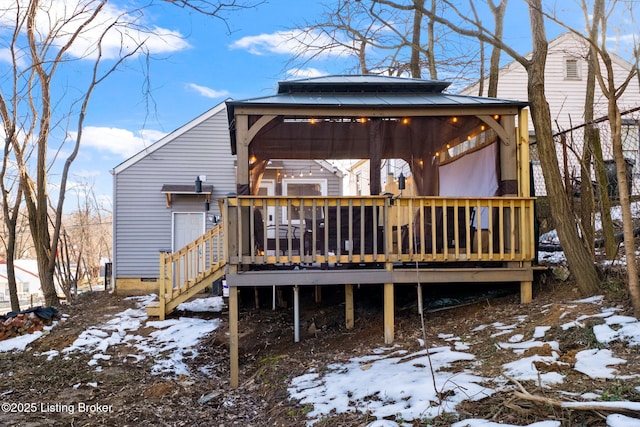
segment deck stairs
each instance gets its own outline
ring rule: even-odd
[[[224,276],[226,271],[226,261],[223,229],[222,224],[218,224],[204,234],[175,252],[161,252],[160,257],[160,270],[158,296],[158,301],[152,303],[147,306],[147,315],[151,317],[157,317],[162,321],[182,303],[187,301]]]

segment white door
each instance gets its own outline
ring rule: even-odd
[[[203,234],[205,230],[205,218],[204,213],[174,213],[173,244],[173,252],[177,251]]]
[[[174,213],[173,218],[173,252],[177,251],[203,234],[205,230],[205,213]],[[187,260],[183,258],[180,266],[176,266],[179,268],[179,283],[183,283],[186,276],[190,280],[194,279],[202,269],[201,260],[201,256],[192,256]]]

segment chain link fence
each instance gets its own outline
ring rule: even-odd
[[[555,134],[554,139],[558,161],[566,192],[571,198],[575,208],[580,202],[581,183],[585,178],[592,183],[597,200],[601,191],[606,191],[613,205],[619,204],[617,170],[614,159],[611,141],[611,130],[608,116],[593,121],[592,125],[598,133],[602,152],[601,158],[594,151],[592,146],[584,147],[586,125],[584,124]],[[622,112],[622,136],[623,154],[626,160],[627,174],[627,181],[632,199],[638,199],[640,195],[640,107]],[[537,218],[540,224],[540,232],[543,233],[556,228],[551,213],[544,179],[539,159],[537,143],[531,144],[532,182],[534,194],[537,198],[536,209]],[[597,182],[595,165],[602,160],[607,183]],[[589,159],[587,165],[588,177],[582,177],[581,166],[583,158]],[[585,149],[589,151],[583,156]]]

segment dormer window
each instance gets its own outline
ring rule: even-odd
[[[580,80],[581,76],[579,64],[578,60],[574,58],[566,58],[565,61],[565,80]]]

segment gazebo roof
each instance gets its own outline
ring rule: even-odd
[[[257,108],[268,110],[274,114],[282,114],[279,109],[304,109],[302,116],[308,115],[310,109],[332,109],[338,117],[351,113],[356,114],[355,109],[388,109],[390,116],[394,114],[392,110],[409,109],[416,111],[416,115],[429,116],[429,110],[440,109],[453,109],[476,108],[489,109],[497,107],[510,107],[521,108],[527,105],[527,102],[474,96],[457,95],[444,92],[451,83],[447,82],[377,75],[336,75],[279,82],[279,88],[276,94],[268,96],[227,102],[228,118],[231,131],[232,154],[236,152],[236,138],[234,130],[235,109],[240,107]]]

